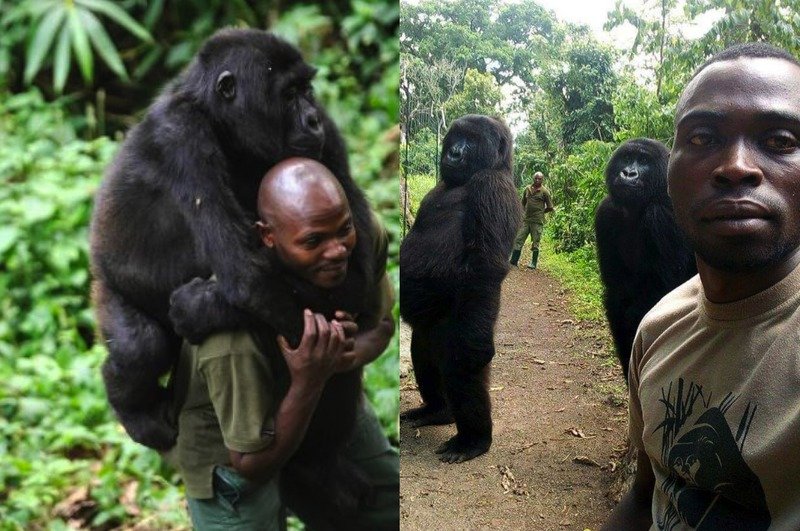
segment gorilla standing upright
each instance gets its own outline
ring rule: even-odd
[[[467,115],[454,122],[444,139],[441,158],[441,181],[422,200],[415,223],[402,244],[400,258],[400,307],[402,318],[412,326],[411,354],[416,379],[424,404],[401,415],[415,426],[456,422],[458,433],[437,449],[443,462],[461,462],[485,453],[491,445],[492,427],[488,389],[489,363],[494,355],[494,327],[499,309],[501,284],[509,269],[508,258],[522,215],[512,176],[512,138],[508,127],[498,119],[477,115]]]
[[[605,288],[604,304],[617,355],[620,361],[626,381],[632,345],[638,325],[645,314],[668,292],[696,273],[696,267],[693,254],[675,222],[671,201],[667,193],[666,175],[669,152],[661,142],[645,138],[627,141],[615,151],[607,166],[605,176],[608,194],[598,206],[595,217],[595,229],[600,275]]]

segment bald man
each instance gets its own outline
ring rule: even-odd
[[[275,331],[259,332],[258,337],[245,330],[215,334],[197,346],[184,345],[176,377],[177,396],[185,396],[179,418],[179,437],[172,457],[184,477],[191,519],[196,529],[282,529],[283,522],[277,475],[301,444],[326,383],[333,374],[352,371],[376,359],[385,349],[394,331],[391,288],[385,274],[386,236],[376,223],[372,240],[376,241],[377,280],[367,307],[376,308],[375,315],[354,316],[339,310],[332,321],[308,308],[304,312],[304,335],[295,349]],[[339,183],[326,167],[313,160],[294,158],[279,163],[266,174],[258,191],[259,235],[285,273],[320,290],[332,290],[345,284],[357,236],[347,198]],[[346,448],[347,457],[368,474],[376,492],[371,504],[359,509],[357,517],[346,524],[349,529],[396,529],[399,524],[399,457],[390,446],[370,406],[362,397],[354,433]],[[340,529],[343,522],[332,522],[302,500],[283,500],[309,526],[320,529]],[[282,357],[286,363],[288,379],[273,364]]]
[[[531,238],[531,259],[527,269],[536,269],[540,250],[540,242],[546,213],[553,212],[554,208],[551,194],[547,188],[543,186],[544,174],[537,171],[534,175],[532,184],[525,188],[523,192],[522,203],[524,211],[524,217],[522,226],[516,237],[510,262],[513,266],[517,266],[522,249],[529,234]]]

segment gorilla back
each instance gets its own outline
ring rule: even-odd
[[[400,308],[402,317],[413,327],[411,350],[415,375],[424,403],[422,407],[405,412],[401,417],[417,426],[456,422],[458,433],[437,450],[444,462],[459,462],[473,458],[487,451],[491,443],[491,415],[487,388],[489,364],[494,354],[494,326],[499,310],[501,284],[509,269],[508,258],[522,215],[512,176],[512,136],[506,125],[498,119],[469,114],[455,121],[444,139],[440,164],[442,179],[423,199],[414,224],[401,246],[400,263]]]
[[[108,398],[123,425],[135,441],[162,450],[173,446],[176,433],[168,414],[170,407],[169,392],[157,382],[174,364],[181,340],[169,318],[170,294],[196,277],[218,279],[205,286],[205,312],[197,319],[196,339],[221,328],[243,328],[243,314],[269,324],[289,338],[297,338],[303,315],[278,271],[268,262],[253,226],[259,182],[267,169],[282,159],[295,155],[320,159],[341,181],[361,234],[352,259],[367,264],[372,251],[370,214],[367,202],[349,174],[343,140],[322,107],[314,100],[310,85],[314,72],[294,47],[271,34],[255,30],[226,29],[209,38],[188,68],[164,90],[140,124],[132,129],[105,176],[96,197],[91,229],[91,266],[94,279],[93,296],[101,333],[110,353],[102,369]],[[221,312],[217,307],[235,307],[243,312]]]
[[[643,316],[668,292],[693,275],[696,271],[693,254],[675,222],[671,202],[667,193],[666,175],[669,152],[663,144],[654,140],[642,138],[628,141],[616,150],[606,167],[606,181],[608,196],[599,204],[595,217],[595,229],[600,275],[605,288],[604,306],[617,353],[626,379],[631,350],[636,330]]]

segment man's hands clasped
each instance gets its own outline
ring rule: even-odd
[[[359,328],[350,315],[343,312],[337,312],[338,319],[328,320],[321,314],[316,314],[307,309],[304,312],[304,331],[298,348],[292,349],[284,336],[278,336],[277,341],[285,359],[293,382],[307,384],[313,387],[322,387],[332,374],[353,368],[354,337]]]

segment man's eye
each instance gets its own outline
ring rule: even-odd
[[[319,237],[314,236],[306,239],[302,242],[305,247],[310,249],[315,247],[318,246],[321,240]]]
[[[711,135],[706,133],[700,133],[692,135],[689,139],[689,142],[694,145],[699,146],[705,146],[710,144],[713,140]]]
[[[343,236],[349,235],[352,230],[353,230],[353,226],[352,222],[349,222],[340,229],[339,233],[342,237]]]
[[[794,137],[785,135],[774,135],[767,138],[764,143],[770,150],[781,152],[791,151],[797,148],[798,143]]]

